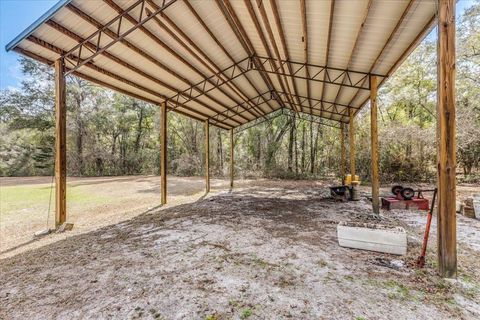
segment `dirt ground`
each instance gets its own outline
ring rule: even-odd
[[[68,178],[67,203],[68,221],[75,223],[74,230],[70,235],[83,233],[126,220],[152,209],[160,206],[160,184],[159,177],[153,176],[131,176],[127,177]],[[34,237],[34,233],[54,227],[54,194],[50,195],[52,184],[52,177],[15,177],[11,178],[0,178],[0,257],[10,256],[26,250],[41,246],[47,241],[51,242],[64,237],[60,236],[39,240]],[[204,195],[205,185],[204,179],[199,177],[168,177],[168,200],[170,205],[194,201]],[[213,191],[226,189],[228,185],[228,181],[217,179],[211,179],[211,187]]]
[[[0,259],[0,319],[267,319],[479,319],[480,312],[480,221],[458,216],[458,280],[448,281],[436,276],[436,226],[434,218],[426,268],[419,270],[413,266],[420,251],[426,213],[398,210],[382,213],[380,220],[372,216],[368,200],[340,203],[329,200],[328,183],[297,181],[257,181],[242,183],[232,191],[218,189],[209,196],[150,210],[131,219],[81,234],[65,233],[61,238],[42,246]],[[338,247],[335,226],[341,221],[372,221],[404,227],[408,233],[408,254],[404,257]]]

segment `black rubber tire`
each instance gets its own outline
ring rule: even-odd
[[[401,196],[405,199],[403,200],[410,200],[414,197],[415,193],[414,189],[410,188],[407,187],[400,191]]]
[[[403,190],[403,186],[398,185],[394,185],[391,190],[391,191],[395,196],[400,192]]]

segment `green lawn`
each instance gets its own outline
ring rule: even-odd
[[[8,186],[0,188],[0,198],[1,202],[0,206],[1,214],[4,217],[13,214],[31,213],[34,210],[41,210],[45,212],[48,210],[50,195],[51,193],[51,211],[54,212],[54,198],[55,200],[54,187],[52,190],[49,184],[36,184],[32,185],[28,185]],[[98,190],[91,186],[76,186],[74,187],[67,187],[68,206],[75,206],[90,207],[105,203],[114,199],[110,196],[100,195]]]

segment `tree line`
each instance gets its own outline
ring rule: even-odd
[[[86,176],[159,174],[159,107],[116,93],[70,75],[67,80],[67,174],[74,176]],[[379,90],[379,117],[380,173],[383,182],[404,181],[433,181],[436,173],[436,41],[427,38]],[[301,117],[291,112],[286,113],[235,134],[235,159],[237,176],[248,177],[309,178],[339,177],[340,133],[338,129],[322,125],[306,116]],[[0,175],[7,176],[51,175],[53,171],[54,121],[54,77],[51,68],[26,58],[20,58],[21,68],[24,78],[19,89],[5,89],[0,92]],[[463,15],[457,25],[457,153],[459,176],[463,181],[479,181],[480,150],[480,3],[476,2]],[[204,171],[204,124],[171,112],[168,119],[168,169],[171,174],[186,176],[202,175]],[[369,107],[367,106],[357,115],[356,154],[357,170],[364,180],[370,178],[370,128]],[[211,167],[213,176],[227,176],[229,168],[229,137],[227,131],[213,127],[210,131]]]

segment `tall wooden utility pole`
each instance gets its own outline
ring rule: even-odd
[[[372,196],[372,206],[374,214],[379,214],[379,164],[378,145],[377,106],[377,76],[370,76],[370,96],[371,118],[371,174]]]
[[[350,171],[352,181],[356,180],[355,177],[356,172],[355,171],[355,134],[354,113],[354,109],[350,108],[349,111],[349,141]]]
[[[438,38],[437,55],[438,59],[437,66],[438,77],[437,102],[437,135],[438,153],[437,157],[438,179],[438,212],[437,216],[438,234],[437,238],[438,252],[438,266],[440,275],[449,278],[456,278],[457,268],[456,229],[456,114],[455,80],[456,76],[455,63],[455,0],[438,0]]]
[[[210,193],[210,178],[209,161],[210,157],[209,136],[209,119],[205,120],[205,171],[206,189],[206,193]]]
[[[234,133],[233,129],[230,129],[230,188],[233,188],[234,178]]]
[[[161,103],[160,134],[161,153],[160,162],[161,187],[161,204],[164,205],[167,203],[167,106],[166,102]]]
[[[345,132],[344,123],[340,123],[340,138],[341,156],[340,169],[340,173],[342,184],[343,184],[345,179],[346,161],[346,157],[345,138]]]
[[[56,228],[57,227],[64,223],[67,217],[66,208],[66,173],[67,169],[66,148],[66,95],[65,72],[64,58],[60,58],[55,61],[55,138],[55,219]]]

